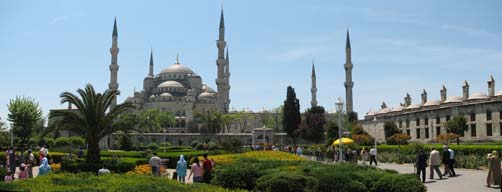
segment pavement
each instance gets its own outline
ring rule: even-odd
[[[488,170],[465,169],[455,168],[456,176],[452,177],[445,176],[443,179],[439,179],[438,175],[435,172],[434,179],[429,179],[429,166],[426,169],[426,180],[424,184],[429,192],[464,192],[462,191],[471,192],[501,192],[502,190],[499,186],[492,187],[490,188],[485,186],[486,184],[486,179],[488,174]],[[415,173],[415,169],[413,164],[406,164],[384,163],[378,163],[378,168],[385,169],[390,169],[398,171],[400,173],[406,174]],[[440,168],[441,172],[445,171],[442,165]],[[312,160],[312,158],[307,156],[306,158]],[[362,165],[360,160],[359,164]]]

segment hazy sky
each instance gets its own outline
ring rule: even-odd
[[[269,109],[281,105],[286,97],[286,87],[290,85],[294,87],[303,110],[310,105],[310,77],[312,59],[316,63],[318,103],[331,111],[338,96],[344,97],[345,32],[350,27],[353,59],[354,107],[360,118],[371,109],[378,109],[383,100],[390,106],[397,106],[409,92],[414,103],[420,102],[420,93],[426,88],[430,99],[438,99],[441,86],[445,83],[449,95],[461,95],[462,80],[468,80],[472,92],[487,92],[487,81],[490,74],[502,83],[502,1],[493,0],[479,1],[454,0],[448,1],[429,0],[425,1],[289,1],[252,0],[246,1],[224,1],[224,7],[227,43],[230,47],[231,93],[231,107],[236,109],[249,108],[253,110]],[[0,1],[0,117],[5,121],[8,112],[7,107],[9,100],[17,95],[31,96],[39,102],[45,114],[51,109],[67,107],[60,104],[59,94],[64,91],[74,91],[91,82],[100,92],[108,88],[111,40],[113,19],[117,17],[120,53],[118,57],[120,101],[131,95],[134,89],[141,90],[143,79],[147,74],[150,49],[154,52],[155,73],[175,62],[177,51],[180,56],[180,61],[202,76],[204,82],[215,89],[218,27],[222,1],[197,0],[189,1],[5,1]]]

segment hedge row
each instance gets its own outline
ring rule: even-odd
[[[201,184],[185,185],[173,180],[167,179],[160,177],[155,177],[147,175],[132,175],[114,174],[99,176],[92,174],[85,173],[77,174],[61,173],[63,174],[51,174],[31,179],[9,183],[0,182],[0,191],[35,191],[39,192],[60,191],[72,192],[91,191],[111,191],[134,192],[140,191],[144,192],[163,191],[203,192],[218,192],[239,191],[237,190],[229,190],[216,186]]]
[[[374,167],[366,166],[360,166],[352,164],[342,164],[330,165],[309,161],[258,160],[246,158],[242,158],[237,161],[221,166],[215,167],[214,177],[211,182],[216,185],[231,189],[242,189],[259,191],[282,192],[310,191],[317,192],[344,192],[348,191],[355,192],[425,192],[426,188],[415,175],[409,175],[399,174],[395,171],[383,170]]]

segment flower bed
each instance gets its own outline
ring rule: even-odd
[[[136,168],[126,173],[126,175],[147,175],[152,174],[151,167],[149,164],[142,164],[144,165],[139,165],[135,167]],[[163,167],[160,168],[160,173],[163,174],[167,173],[167,170]]]

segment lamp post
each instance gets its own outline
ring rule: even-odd
[[[377,120],[376,115],[373,120],[375,132],[374,139],[374,147],[376,151],[377,148]]]
[[[335,103],[335,105],[336,111],[338,115],[337,119],[338,125],[339,146],[339,161],[343,162],[343,155],[342,144],[343,146],[342,137],[342,133],[343,135],[342,128],[341,118],[343,111],[343,107],[344,103],[342,99],[339,97]]]

